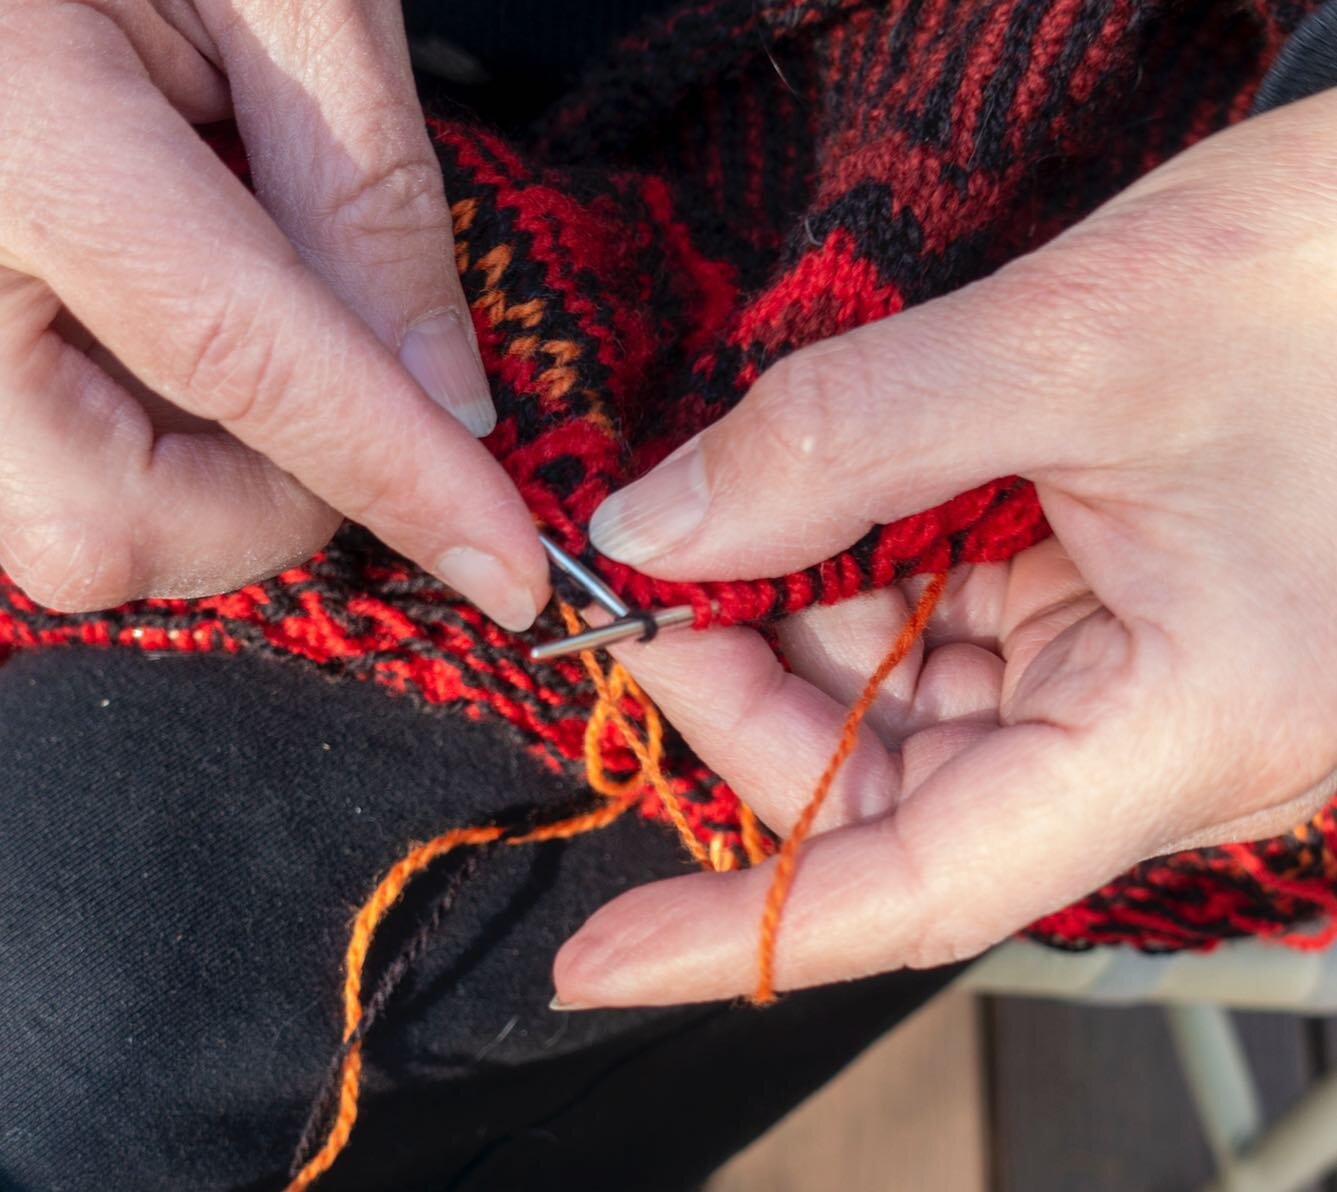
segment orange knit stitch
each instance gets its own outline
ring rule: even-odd
[[[775,950],[782,912],[792,886],[799,850],[832,787],[836,775],[855,747],[860,726],[876,697],[879,688],[894,668],[902,661],[923,632],[945,586],[947,575],[939,574],[933,577],[888,652],[869,679],[860,695],[845,717],[837,747],[818,781],[813,793],[781,848],[761,921],[758,960],[758,981],[752,1000],[757,1004],[767,1004],[775,1000],[774,977]]]

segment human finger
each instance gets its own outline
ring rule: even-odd
[[[451,219],[439,164],[428,136],[413,77],[399,0],[340,0],[315,6],[275,6],[268,0],[204,0],[200,7],[219,45],[232,89],[238,124],[248,149],[257,194],[312,271],[368,323],[429,394],[475,435],[487,435],[497,423],[467,304],[456,271]]]
[[[340,517],[287,474],[224,433],[158,434],[140,404],[95,364],[50,329],[59,303],[41,283],[0,269],[0,564],[34,601],[65,611],[90,611],[146,596],[198,596],[235,588],[299,562],[325,544]]]
[[[26,25],[23,44],[0,49],[6,101],[0,103],[0,137],[8,149],[0,165],[0,197],[12,215],[0,239],[0,258],[47,281],[76,317],[145,384],[177,405],[223,426],[338,509],[435,573],[512,630],[527,628],[548,596],[548,570],[529,512],[499,465],[454,418],[426,396],[361,320],[299,261],[286,237],[152,85],[119,31],[83,10],[61,9],[59,20]],[[22,64],[49,56],[63,24],[103,45],[76,89]],[[55,114],[66,133],[55,145],[12,117],[33,103]],[[23,90],[24,107],[7,101],[15,87]],[[96,175],[100,187],[91,200],[85,180]],[[119,150],[127,143],[139,148],[132,160]]]

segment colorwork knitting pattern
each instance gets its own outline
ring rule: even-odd
[[[591,553],[585,531],[598,502],[734,405],[767,366],[791,351],[954,289],[1043,243],[1167,157],[1246,113],[1259,79],[1306,7],[1281,0],[711,0],[685,7],[630,39],[518,144],[454,119],[431,121],[455,217],[458,263],[501,416],[489,443],[546,529],[637,605],[693,604],[699,623],[761,622],[913,575],[1011,557],[1049,532],[1030,485],[1007,476],[868,536],[821,566],[760,582],[697,585],[660,583]],[[588,722],[603,779],[635,783],[644,815],[683,822],[720,868],[758,853],[757,835],[732,793],[668,731],[662,740],[662,782],[652,784],[580,660],[532,665],[525,646],[355,527],[347,527],[324,553],[275,579],[207,600],[149,600],[97,615],[59,615],[36,606],[0,575],[0,655],[73,643],[158,651],[256,651],[317,669],[335,680],[369,679],[433,707],[495,722],[553,769],[586,774]],[[1330,810],[1286,838],[1247,847],[1204,850],[1150,862],[1031,929],[1038,938],[1068,948],[1122,941],[1153,950],[1204,946],[1244,933],[1318,942],[1295,925],[1335,908],[1337,829]],[[237,147],[221,132],[214,143],[244,173]]]

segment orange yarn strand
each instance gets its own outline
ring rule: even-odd
[[[764,840],[756,814],[748,805],[739,800],[739,816],[740,832],[744,851],[750,866],[760,865],[767,857]]]
[[[637,781],[648,781],[660,799],[683,844],[698,863],[707,868],[716,868],[706,847],[697,836],[687,819],[678,796],[663,772],[659,758],[662,754],[662,722],[657,709],[627,671],[615,662],[609,671],[614,683],[638,702],[645,712],[649,748],[643,744],[621,710],[617,690],[610,690],[591,652],[582,652],[581,657],[595,685],[599,697],[600,729],[604,718],[613,722],[640,765]],[[574,634],[584,628],[574,609],[563,603],[561,610],[568,632]],[[587,763],[591,740],[599,740],[592,734],[586,734]]]
[[[390,868],[356,916],[345,955],[344,1016],[344,1040],[352,1036],[361,1017],[361,992],[365,960],[375,933],[385,915],[399,898],[411,879],[437,859],[461,845],[476,845],[494,841],[502,835],[502,829],[494,827],[456,828],[412,849]]]
[[[809,800],[781,848],[761,920],[758,961],[758,981],[752,1000],[758,1004],[767,1004],[775,1000],[774,978],[775,950],[782,913],[791,889],[797,864],[797,855],[832,787],[836,776],[856,745],[859,729],[881,686],[891,672],[905,657],[923,632],[946,584],[946,574],[938,574],[933,577],[888,652],[867,682],[860,695],[845,717],[838,743]]]
[[[567,839],[607,827],[627,811],[632,804],[630,800],[612,801],[601,807],[574,817],[538,827],[524,834],[509,838],[504,842],[508,845],[518,845],[543,842],[560,839]]]
[[[457,827],[411,849],[387,871],[355,917],[345,955],[343,996],[345,1053],[340,1065],[337,1105],[325,1141],[291,1181],[286,1192],[303,1192],[331,1167],[348,1142],[358,1114],[362,1068],[362,1040],[354,1037],[363,1014],[362,995],[365,962],[378,928],[414,876],[453,849],[495,842],[518,845],[568,838],[605,828],[632,807],[647,781],[659,795],[682,836],[696,845],[698,860],[708,861],[706,851],[692,833],[662,767],[663,725],[657,710],[623,668],[614,664],[606,676],[591,652],[580,655],[595,687],[597,700],[586,728],[584,754],[589,785],[608,802],[590,811],[510,836],[500,826]],[[626,779],[613,779],[604,769],[601,744],[604,727],[611,720],[639,763],[640,771]],[[640,704],[646,722],[643,741],[620,706],[627,696]],[[575,617],[573,610],[562,608],[569,625]]]
[[[591,652],[580,655],[596,691],[596,702],[585,731],[584,756],[589,785],[608,802],[590,811],[513,835],[496,826],[457,827],[411,849],[387,871],[355,917],[345,955],[343,1042],[348,1045],[340,1066],[336,1109],[324,1142],[288,1185],[288,1192],[303,1192],[330,1167],[347,1144],[358,1114],[362,1068],[362,1040],[355,1035],[363,1014],[362,994],[365,962],[378,928],[411,880],[436,860],[455,849],[497,842],[516,845],[573,837],[608,826],[631,807],[647,783],[654,790],[687,849],[701,865],[718,870],[733,869],[736,858],[718,837],[709,850],[696,836],[663,769],[663,723],[656,708],[622,666],[613,663],[606,675]],[[761,1004],[774,999],[774,952],[782,911],[791,887],[799,849],[830,790],[837,773],[854,748],[859,727],[882,682],[918,639],[945,585],[945,574],[933,578],[906,624],[845,719],[839,743],[789,838],[783,843],[761,924],[758,987],[753,999]],[[610,721],[638,762],[638,772],[625,778],[612,778],[603,766],[603,734]],[[740,829],[748,862],[755,865],[765,858],[765,844],[754,813],[740,803]],[[645,718],[644,740],[622,708],[624,699],[635,701]],[[562,614],[572,633],[581,628],[576,612],[564,604]]]
[[[336,1117],[324,1144],[287,1186],[287,1192],[298,1192],[307,1188],[329,1168],[347,1143],[356,1119],[362,1067],[361,1056],[361,1041],[353,1044],[346,1053],[341,1067],[339,1089],[339,1102]]]

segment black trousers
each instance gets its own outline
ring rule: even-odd
[[[0,673],[0,1189],[53,1192],[280,1188],[310,1103],[338,1041],[340,961],[352,910],[408,841],[535,804],[580,800],[580,789],[533,764],[507,729],[428,710],[369,686],[332,684],[312,669],[254,658],[170,657],[71,649],[13,658]],[[672,833],[628,817],[607,831],[565,843],[494,851],[480,864],[429,950],[369,1037],[363,1111],[349,1148],[320,1186],[335,1189],[683,1189],[694,1185],[949,979],[950,973],[903,974],[790,996],[766,1011],[725,1005],[647,1012],[552,1013],[549,963],[559,944],[599,905],[630,885],[687,868]],[[662,0],[582,0],[581,4],[455,0],[411,5],[408,25],[430,67],[432,38],[444,36],[483,65],[473,81],[425,78],[439,102],[459,103],[515,129],[577,75],[583,62]],[[418,925],[449,873],[426,874],[392,915],[370,964],[373,972]]]
[[[0,669],[0,1187],[47,1191],[277,1188],[338,1037],[340,961],[352,910],[407,841],[533,803],[572,801],[580,791],[529,761],[504,729],[417,707],[367,684],[335,684],[302,666],[255,658],[165,657],[71,649],[14,658]],[[329,1189],[683,1189],[694,1185],[938,988],[951,973],[905,973],[793,995],[766,1011],[730,1004],[657,1011],[551,1012],[550,957],[587,914],[623,888],[688,866],[672,833],[629,816],[609,830],[568,842],[493,851],[481,862],[427,953],[368,1039],[365,1108],[349,1149],[324,1182]],[[447,876],[430,872],[392,916],[372,968],[412,932]]]

